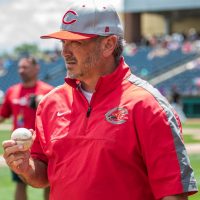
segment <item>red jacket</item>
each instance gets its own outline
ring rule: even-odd
[[[96,87],[96,91],[93,95],[90,105],[80,91],[78,82],[67,78],[65,84],[55,89],[46,96],[39,105],[36,122],[37,139],[36,139],[32,149],[32,156],[45,162],[48,163],[48,176],[51,188],[50,199],[55,200],[67,199],[72,200],[152,200],[159,199],[165,196],[187,192],[193,192],[197,191],[196,183],[193,176],[193,172],[188,162],[188,158],[181,137],[181,128],[179,119],[165,99],[160,93],[146,82],[132,75],[129,68],[122,59],[116,70],[111,74],[100,78]]]

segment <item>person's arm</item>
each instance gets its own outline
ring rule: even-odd
[[[169,196],[162,198],[162,200],[188,200],[188,198],[186,194],[179,194],[181,195]]]
[[[22,147],[22,146],[16,144],[16,142],[12,140],[7,140],[2,143],[2,145],[4,149],[4,153],[3,155],[6,162],[10,169],[16,173],[28,184],[34,187],[44,187],[48,186],[47,169],[47,165],[43,162],[39,160],[33,159],[30,156],[30,151],[24,151]]]
[[[22,180],[28,184],[34,187],[41,188],[47,187],[49,185],[47,175],[47,165],[41,161],[39,160],[34,159],[30,159],[29,162],[29,166],[28,170],[24,173],[19,175]]]

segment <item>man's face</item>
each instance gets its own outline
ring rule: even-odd
[[[24,58],[20,60],[18,66],[18,72],[21,78],[22,82],[26,83],[30,81],[35,80],[37,77],[37,73],[38,71],[37,66],[33,65],[28,59]]]
[[[100,40],[99,42],[97,37],[92,39],[76,41],[62,41],[63,45],[63,51],[62,53],[66,64],[68,77],[82,81],[85,81],[89,79],[98,73],[98,68],[100,65],[101,61],[100,57],[101,53],[100,44]]]

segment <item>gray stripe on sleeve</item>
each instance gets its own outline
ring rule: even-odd
[[[176,150],[180,168],[181,174],[181,179],[183,187],[184,192],[188,192],[197,191],[197,186],[196,181],[194,177],[194,173],[191,167],[188,155],[187,154],[186,149],[182,141],[181,136],[181,132],[178,125],[176,118],[173,112],[172,107],[168,102],[166,98],[160,94],[160,92],[146,81],[132,74],[131,74],[127,81],[129,81],[137,86],[142,88],[152,94],[159,104],[164,110],[166,114],[172,133]]]

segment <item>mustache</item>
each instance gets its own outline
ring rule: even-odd
[[[63,54],[63,57],[66,63],[68,64],[73,63],[71,64],[77,63],[77,59],[75,57],[71,56],[64,56]]]

